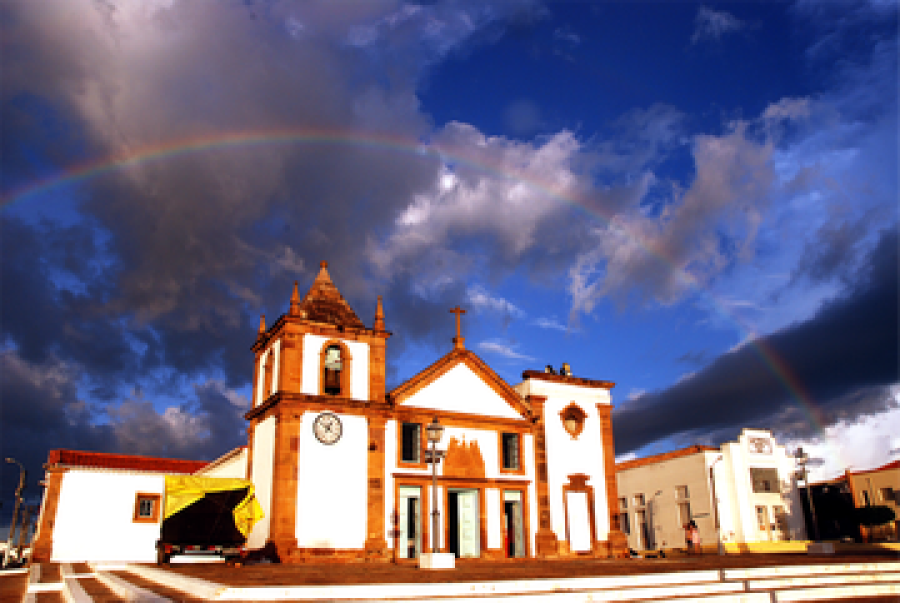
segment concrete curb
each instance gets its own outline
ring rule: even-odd
[[[62,594],[67,603],[93,603],[93,599],[83,589],[78,580],[74,575],[71,565],[67,563],[62,563],[60,569],[63,580],[63,585]]]

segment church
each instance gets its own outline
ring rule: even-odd
[[[324,261],[309,291],[301,299],[296,282],[287,312],[267,327],[263,317],[253,349],[252,407],[246,414],[248,443],[205,467],[190,469],[193,474],[251,479],[264,515],[248,535],[247,547],[275,546],[283,563],[317,560],[361,560],[412,563],[432,550],[466,559],[618,557],[627,555],[627,540],[619,528],[610,393],[613,382],[571,376],[570,370],[527,370],[520,384],[511,387],[466,346],[461,331],[461,308],[455,308],[456,334],[449,352],[394,389],[386,391],[386,358],[389,335],[380,297],[371,328],[364,324],[337,289]],[[52,515],[76,503],[66,498],[62,475],[77,468],[47,465],[59,486],[46,492],[39,529],[49,529],[36,537],[48,558],[57,558]],[[433,455],[428,432],[441,434]],[[142,558],[133,542],[130,557]],[[152,462],[145,459],[143,469],[152,471]],[[127,489],[127,479],[115,481]]]

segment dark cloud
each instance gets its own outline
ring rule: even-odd
[[[810,319],[745,344],[721,356],[700,372],[690,375],[663,391],[644,394],[615,409],[614,422],[618,453],[624,453],[665,437],[735,430],[751,424],[777,429],[779,417],[826,425],[887,408],[891,402],[883,389],[900,381],[900,343],[898,335],[898,236],[896,227],[882,233],[878,244],[867,258],[859,279],[843,296],[827,303]],[[801,428],[795,424],[790,430],[800,432]]]

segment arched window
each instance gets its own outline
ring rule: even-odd
[[[341,349],[338,345],[333,345],[326,348],[325,356],[323,364],[323,393],[333,395],[339,395],[341,392],[341,375],[343,367]]]
[[[345,397],[350,397],[350,369],[351,359],[348,349],[341,342],[334,340],[325,344],[321,352],[320,363],[321,368],[320,393],[324,395],[331,395]]]

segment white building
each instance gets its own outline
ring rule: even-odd
[[[799,495],[794,478],[795,470],[794,460],[768,431],[745,429],[736,442],[725,443],[720,448],[696,446],[617,464],[619,526],[628,538],[628,547],[636,551],[685,547],[685,525],[693,519],[698,528],[702,545],[716,545],[718,533],[723,543],[745,543],[802,540],[806,537]]]
[[[436,543],[440,551],[467,558],[494,559],[509,557],[622,556],[627,550],[615,516],[616,487],[611,418],[611,382],[526,370],[522,383],[512,388],[465,345],[460,328],[460,309],[455,308],[457,331],[451,351],[390,392],[385,391],[387,333],[380,298],[372,329],[363,324],[333,284],[324,262],[307,295],[301,301],[295,284],[289,311],[268,328],[262,320],[255,347],[252,409],[245,415],[249,423],[247,452],[228,455],[203,469],[210,476],[251,478],[265,515],[248,536],[250,548],[274,544],[283,562],[297,562],[314,558],[412,561]],[[72,497],[63,489],[48,487],[42,517],[42,554],[54,559],[76,560],[77,551],[63,554],[58,518],[81,514],[89,488]],[[426,462],[426,426],[436,418],[445,429],[439,447],[447,452],[438,467],[437,492],[432,487],[431,465]],[[161,492],[162,474],[150,485],[108,481],[106,489],[120,488],[115,504],[133,513],[135,491]],[[142,535],[131,546],[142,548],[140,559],[153,558],[153,540]],[[430,513],[435,500],[441,516],[437,535],[433,532]],[[103,559],[84,553],[82,559]]]
[[[142,562],[154,562],[156,558],[156,542],[160,535],[160,520],[166,475],[193,474],[208,464],[204,462],[66,450],[51,450],[45,468],[44,491],[31,558],[36,561],[76,562],[92,560]]]

